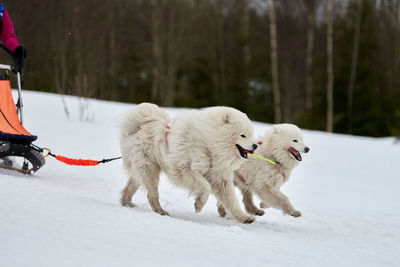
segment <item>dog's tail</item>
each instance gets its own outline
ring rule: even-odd
[[[122,133],[121,131],[122,136],[126,136],[131,135],[136,133],[140,130],[142,126],[148,123],[155,122],[160,122],[166,125],[170,119],[168,113],[159,108],[157,105],[150,103],[142,103],[138,105],[133,107],[125,118],[122,124]]]

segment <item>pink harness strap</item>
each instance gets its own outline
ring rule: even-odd
[[[238,169],[237,171],[235,171],[238,176],[242,182],[246,184],[246,181],[242,174],[241,175]]]
[[[170,125],[166,125],[166,137],[168,137],[170,127],[168,126]]]

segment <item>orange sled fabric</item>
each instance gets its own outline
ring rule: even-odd
[[[30,142],[35,141],[37,137],[30,134],[20,123],[16,110],[15,102],[14,102],[11,91],[10,82],[7,80],[0,80],[0,139],[14,140],[19,141],[26,141]]]

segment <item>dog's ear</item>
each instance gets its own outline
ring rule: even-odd
[[[226,124],[230,124],[231,117],[229,113],[227,113],[223,115],[223,123]]]

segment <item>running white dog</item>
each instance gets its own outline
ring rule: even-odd
[[[239,170],[235,171],[234,183],[241,190],[243,197],[243,202],[248,213],[261,216],[264,214],[264,210],[259,209],[254,205],[252,195],[253,191],[261,199],[261,208],[266,208],[271,207],[282,210],[286,214],[296,217],[301,216],[301,212],[296,210],[291,203],[286,195],[279,191],[281,185],[288,181],[292,171],[302,159],[301,153],[308,153],[310,149],[304,144],[301,130],[296,126],[292,124],[279,124],[273,126],[273,129],[266,134],[256,152],[257,155],[264,157],[264,159],[253,155],[245,162],[241,166]],[[222,206],[218,210],[221,216],[225,216],[225,212]],[[272,163],[265,160],[270,159]]]
[[[170,215],[160,206],[158,188],[160,172],[164,172],[175,185],[185,188],[195,196],[195,211],[200,212],[206,202],[211,192],[216,196],[219,206],[223,206],[234,218],[243,223],[252,223],[255,218],[242,211],[234,189],[233,178],[234,172],[257,147],[253,134],[253,128],[249,119],[245,114],[235,109],[226,107],[212,107],[203,109],[199,111],[189,111],[171,121],[167,113],[154,104],[144,103],[134,107],[129,113],[122,124],[121,145],[124,166],[129,177],[126,187],[122,190],[121,205],[131,207],[135,206],[131,201],[133,195],[142,184],[148,192],[148,200],[153,210],[162,215]]]

